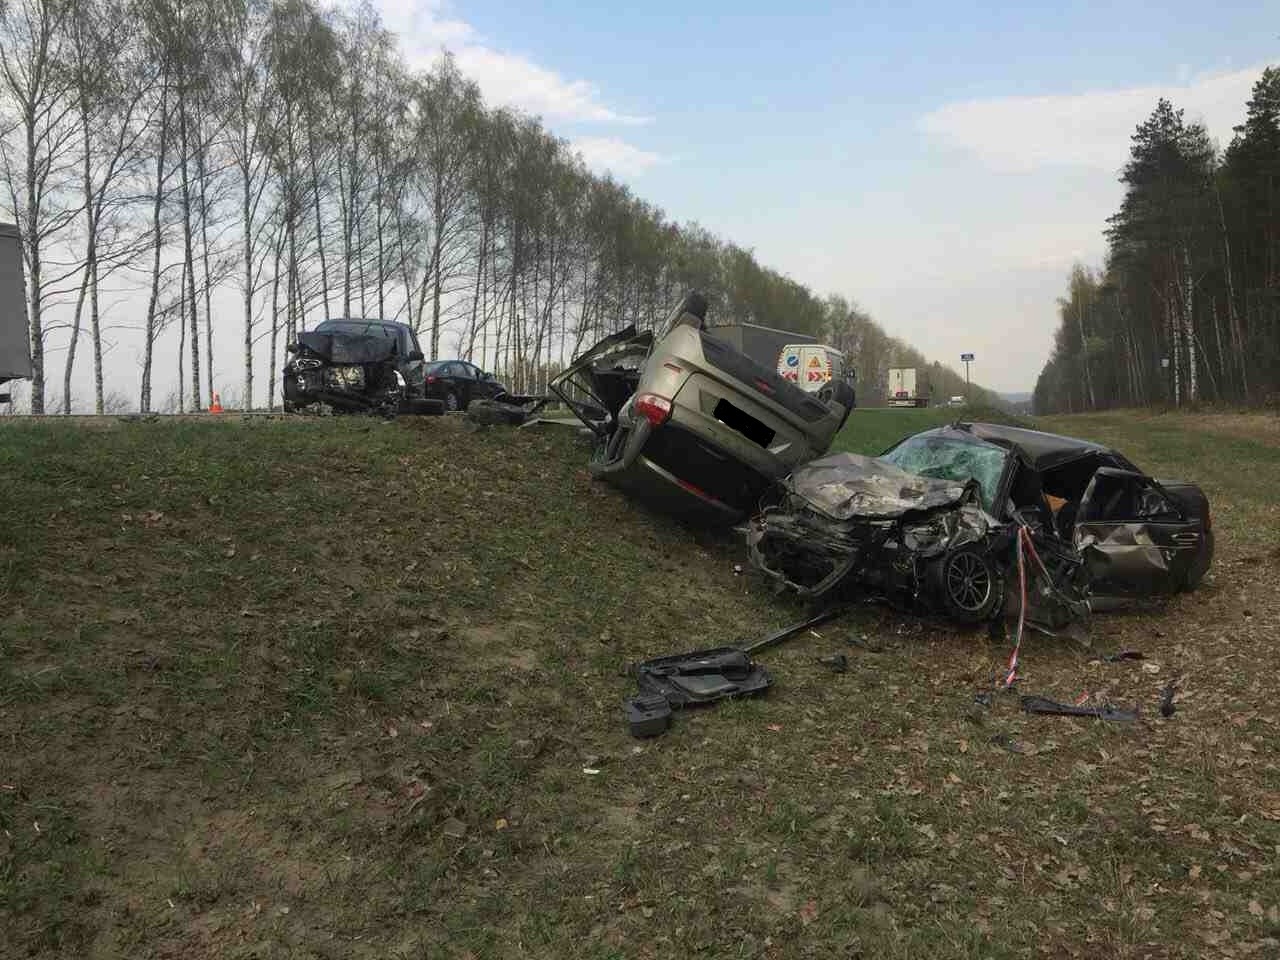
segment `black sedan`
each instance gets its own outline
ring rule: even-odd
[[[755,517],[748,539],[753,563],[768,575],[807,595],[819,595],[845,584],[905,602],[921,602],[959,622],[977,623],[1019,607],[1031,612],[1040,600],[1064,617],[1109,606],[1123,599],[1195,589],[1209,568],[1215,551],[1210,506],[1205,493],[1193,483],[1153,479],[1116,451],[1089,441],[994,424],[960,422],[908,437],[875,459],[842,453],[810,462],[785,480],[781,499]]]
[[[424,368],[426,396],[441,401],[448,412],[466,410],[472,400],[490,400],[507,393],[505,386],[490,373],[484,371],[472,363],[462,360],[438,360],[427,363]]]

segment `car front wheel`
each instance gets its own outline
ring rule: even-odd
[[[999,569],[988,551],[978,544],[965,544],[932,563],[929,573],[931,592],[941,611],[958,624],[973,625],[982,623],[994,616],[1003,598],[1003,581]]]

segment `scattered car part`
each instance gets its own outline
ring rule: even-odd
[[[662,735],[670,726],[672,711],[670,704],[664,695],[657,693],[640,695],[627,700],[625,710],[630,733],[637,738],[646,738]]]
[[[846,655],[841,653],[818,657],[818,663],[828,668],[834,673],[845,673],[848,669],[848,659]]]
[[[1141,661],[1145,659],[1145,655],[1141,651],[1130,649],[1123,649],[1115,653],[1104,656],[1102,661],[1112,663],[1130,661]]]
[[[748,696],[764,692],[773,682],[768,671],[752,659],[752,654],[771,647],[842,614],[845,608],[831,607],[807,619],[771,632],[755,641],[742,641],[738,647],[722,647],[662,657],[632,665],[625,672],[634,676],[643,696],[659,696],[671,709],[711,703],[727,697]],[[649,715],[637,706],[634,716],[641,721]],[[628,702],[628,716],[631,723],[633,700]],[[655,710],[657,704],[646,700]]]
[[[1120,722],[1130,722],[1138,719],[1139,713],[1137,706],[1131,710],[1118,708],[1109,704],[1100,706],[1089,706],[1065,704],[1040,696],[1032,695],[1025,695],[1020,698],[1021,709],[1026,713],[1045,715],[1087,717]]]
[[[811,617],[771,632],[754,641],[741,640],[739,649],[748,654],[753,654],[777,645],[803,632],[830,621],[844,614],[847,608],[842,606],[830,606]]]
[[[696,292],[685,295],[656,333],[638,332],[633,326],[603,339],[577,358],[548,386],[598,437],[589,466],[591,473],[650,503],[686,518],[730,525],[748,515],[768,489],[798,465],[824,453],[854,407],[854,389],[842,379],[829,384],[812,396],[713,335],[706,325],[708,300]]]
[[[641,692],[663,696],[673,709],[705,704],[729,697],[753,695],[767,690],[773,679],[764,667],[754,662],[748,653],[732,646],[711,649],[663,657],[637,664],[635,674]]]
[[[503,394],[491,399],[472,399],[466,409],[466,416],[471,422],[483,425],[500,425],[519,426],[524,424],[534,417],[548,401],[547,396],[518,396],[507,394]]]
[[[1174,700],[1177,683],[1177,679],[1172,679],[1161,689],[1159,709],[1161,716],[1167,719],[1173,716],[1177,709]]]

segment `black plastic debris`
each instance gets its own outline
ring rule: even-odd
[[[846,655],[841,653],[818,657],[818,663],[826,667],[834,673],[845,673],[848,669],[848,659]]]
[[[643,694],[626,701],[625,710],[630,733],[637,738],[645,738],[658,736],[666,732],[670,724],[672,715],[671,706],[662,694]]]
[[[499,425],[520,426],[535,416],[548,401],[547,396],[530,396],[501,394],[491,399],[478,399],[471,402],[467,409],[466,416],[471,423],[483,426],[495,426]]]
[[[1032,714],[1094,718],[1118,722],[1129,722],[1137,720],[1139,716],[1138,708],[1127,710],[1110,705],[1092,706],[1065,704],[1038,695],[1023,695],[1020,700],[1023,711]]]
[[[1176,680],[1172,679],[1161,689],[1159,710],[1162,717],[1169,718],[1173,716],[1177,708],[1174,700],[1177,684]]]
[[[772,682],[772,677],[764,667],[754,662],[748,653],[733,647],[722,647],[659,658],[638,664],[635,669],[637,683],[643,693],[663,696],[671,707],[680,708],[712,703],[725,698],[754,695],[765,691]]]
[[[766,691],[773,681],[767,669],[752,659],[752,653],[771,647],[842,614],[846,608],[834,605],[805,620],[774,631],[754,641],[744,639],[735,647],[721,647],[662,657],[629,666],[626,672],[635,676],[641,695],[627,702],[628,720],[636,736],[654,736],[665,730],[649,712],[662,710],[651,698],[658,697],[668,706],[668,721],[671,710],[712,703],[725,698],[755,695]],[[841,653],[820,660],[839,673],[847,669],[847,658]],[[655,731],[651,733],[636,733],[636,722],[640,729]],[[649,707],[640,706],[641,700]]]
[[[1145,659],[1144,655],[1141,651],[1130,649],[1124,649],[1101,658],[1106,662],[1140,661]]]

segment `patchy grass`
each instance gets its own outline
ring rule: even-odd
[[[683,715],[665,738],[643,743],[626,736],[620,706],[632,685],[617,672],[627,660],[753,636],[802,613],[735,569],[744,552],[731,537],[696,532],[645,511],[585,476],[585,453],[567,430],[466,432],[454,418],[384,424],[353,419],[131,424],[95,431],[51,423],[0,426],[0,837],[0,953],[18,956],[158,957],[619,956],[1131,957],[1268,956],[1280,935],[1280,778],[1274,761],[1276,680],[1268,669],[1280,623],[1274,583],[1280,564],[1254,547],[1280,530],[1253,477],[1271,464],[1253,447],[1232,448],[1236,469],[1214,466],[1219,440],[1199,432],[1157,440],[1151,424],[1114,419],[1053,420],[1052,428],[1111,440],[1153,469],[1207,480],[1222,520],[1222,559],[1204,590],[1148,614],[1098,619],[1099,648],[1140,647],[1146,663],[1100,664],[1085,649],[1034,637],[1024,648],[1026,690],[1069,699],[1080,692],[1144,707],[1144,719],[1128,727],[1024,716],[1003,696],[988,711],[972,705],[1008,651],[993,641],[871,607],[764,656],[778,680],[769,697]],[[930,411],[858,411],[845,434],[882,447],[921,427],[898,418]],[[1169,721],[1153,713],[1157,690],[1174,674],[1182,678],[1181,710]],[[854,661],[848,674],[830,675],[815,658],[842,649]]]

